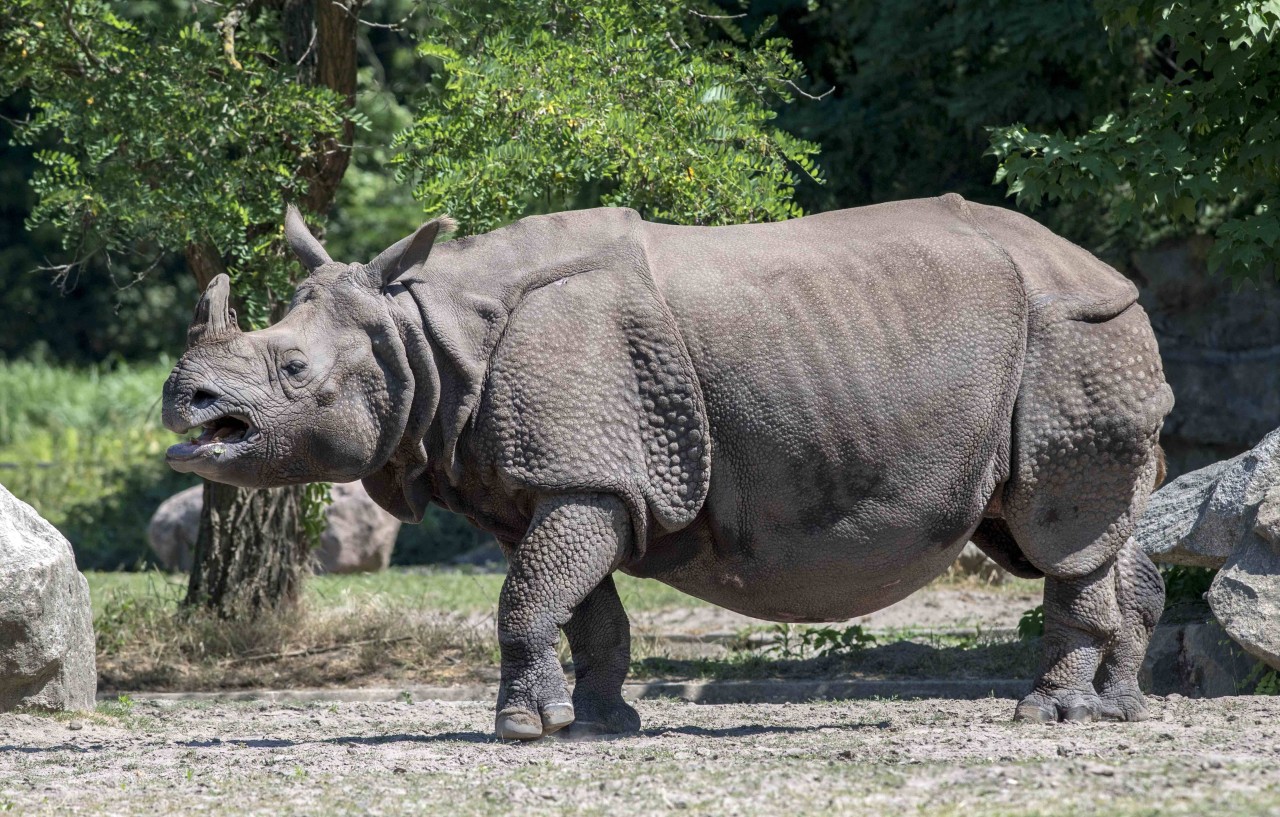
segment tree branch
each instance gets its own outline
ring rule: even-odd
[[[119,68],[107,68],[99,57],[93,53],[88,43],[74,26],[71,14],[71,9],[69,5],[59,18],[67,32],[87,59],[97,68],[109,70],[113,73],[118,73]]]

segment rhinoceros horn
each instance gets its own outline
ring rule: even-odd
[[[188,346],[222,340],[239,333],[235,312],[229,307],[230,293],[229,277],[223,273],[216,276],[209,284],[198,302],[193,319],[188,331]]]
[[[365,267],[369,285],[377,289],[381,289],[412,268],[424,262],[427,258],[438,235],[442,232],[450,232],[456,229],[456,224],[451,218],[444,216],[425,223],[412,234],[400,240],[382,252]]]
[[[285,238],[295,253],[307,268],[308,272],[312,272],[322,265],[331,263],[331,259],[323,247],[310,231],[298,209],[294,205],[289,205],[286,212],[285,227]]]

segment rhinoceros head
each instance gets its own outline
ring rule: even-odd
[[[167,460],[174,469],[242,487],[268,487],[315,481],[352,481],[373,472],[389,458],[405,428],[413,396],[413,376],[384,288],[402,274],[425,260],[446,219],[432,220],[364,265],[333,262],[291,206],[286,217],[285,237],[311,274],[298,288],[286,317],[260,331],[242,332],[230,307],[229,278],[219,274],[202,294],[188,333],[188,347],[164,386],[163,420],[167,429],[193,437],[168,449]]]

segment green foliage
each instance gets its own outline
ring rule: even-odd
[[[1020,618],[1017,627],[1019,639],[1028,640],[1041,637],[1044,633],[1044,605],[1042,604],[1024,612]]]
[[[1120,228],[1206,233],[1216,238],[1208,264],[1242,280],[1276,275],[1274,260],[1280,235],[1280,74],[1277,69],[1280,4],[1272,0],[1156,2],[1152,0],[1097,0],[1109,30],[1123,37],[1136,32],[1153,44],[1163,72],[1132,90],[1124,107],[1097,118],[1088,132],[1073,136],[1018,124],[993,129],[990,149],[1001,162],[996,181],[1004,181],[1019,203],[1033,205],[1043,201],[1092,201]]]
[[[815,147],[773,127],[771,104],[790,99],[788,89],[800,72],[783,39],[759,36],[748,42],[733,42],[733,28],[714,40],[699,6],[677,0],[643,4],[614,0],[596,0],[564,5],[537,0],[508,0],[446,12],[437,37],[421,46],[421,54],[440,63],[448,77],[438,104],[430,107],[396,141],[400,170],[428,211],[449,211],[468,232],[484,231],[526,214],[595,205],[636,207],[647,218],[701,224],[784,219],[801,214],[791,195],[799,172],[816,177]]]
[[[21,143],[48,145],[35,153],[40,166],[30,184],[38,196],[29,223],[55,225],[76,262],[98,254],[124,258],[134,269],[144,269],[162,255],[196,244],[211,244],[226,263],[252,324],[265,324],[274,301],[287,296],[295,268],[278,248],[283,198],[300,193],[299,166],[339,132],[345,109],[333,92],[300,84],[289,70],[280,70],[271,14],[264,12],[241,25],[234,60],[225,52],[212,15],[201,6],[168,29],[127,21],[108,0],[13,0],[0,15],[0,97],[20,88],[29,89],[34,116],[16,131]]]
[[[313,549],[319,546],[322,535],[326,527],[326,519],[325,514],[328,506],[332,504],[331,483],[320,482],[304,484],[301,504],[302,512],[302,528],[309,547]]]
[[[143,566],[151,559],[144,534],[151,514],[164,499],[196,482],[191,476],[174,473],[163,461],[163,451],[174,438],[159,425],[158,397],[170,363],[75,370],[28,362],[0,363],[0,482],[57,527],[71,541],[80,568],[116,569]]]
[[[1280,671],[1268,668],[1260,662],[1254,670],[1255,678],[1251,676],[1252,686],[1251,695],[1275,696],[1280,695]]]
[[[877,644],[877,639],[875,635],[867,631],[860,625],[851,625],[841,628],[829,627],[807,627],[797,628],[787,624],[778,624],[771,628],[776,640],[763,650],[785,660],[804,660],[814,657],[824,658],[853,655]]]
[[[1166,609],[1181,604],[1204,605],[1204,594],[1207,593],[1217,573],[1216,569],[1178,565],[1162,565],[1160,569],[1164,581],[1166,594]]]
[[[800,200],[807,208],[823,210],[954,191],[974,200],[996,203],[1001,198],[990,182],[997,162],[983,155],[988,143],[986,126],[1020,119],[1040,128],[1076,133],[1085,129],[1094,116],[1119,104],[1144,70],[1143,54],[1123,41],[1112,50],[1095,10],[1078,0],[985,0],[876,3],[865,0],[777,0],[766,5],[781,15],[783,29],[812,79],[808,91],[822,100],[802,100],[782,110],[778,122],[796,135],[821,145],[822,165],[829,182],[824,188],[802,187]]]

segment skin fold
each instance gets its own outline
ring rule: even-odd
[[[776,224],[707,228],[649,224],[627,209],[601,209],[527,218],[500,231],[432,246],[447,220],[431,221],[368,264],[334,263],[291,209],[285,233],[310,273],[281,323],[247,334],[235,326],[225,275],[213,281],[197,308],[187,349],[165,385],[164,422],[172,431],[200,435],[169,450],[171,465],[216,480],[253,487],[361,479],[375,500],[402,519],[418,522],[432,501],[464,514],[501,541],[511,564],[498,609],[503,674],[495,729],[502,738],[634,731],[640,719],[620,696],[629,661],[629,628],[610,575],[617,570],[662,581],[692,595],[757,618],[791,622],[844,620],[894,603],[943,572],[969,538],[1018,575],[1046,578],[1043,670],[1015,717],[1036,720],[1146,717],[1136,675],[1165,592],[1159,574],[1129,536],[1156,480],[1159,429],[1172,404],[1153,334],[1131,283],[1096,258],[1016,213],[947,196],[828,213]],[[573,653],[576,682],[570,695],[554,648],[563,629]]]

